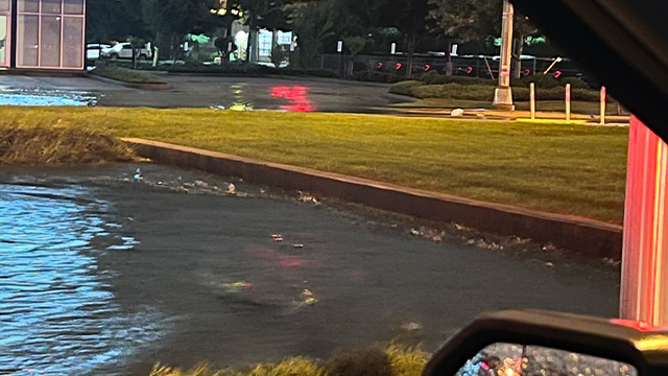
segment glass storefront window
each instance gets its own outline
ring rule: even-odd
[[[10,8],[10,0],[0,0],[0,12],[9,12]]]
[[[84,0],[19,0],[17,39],[17,52],[16,67],[83,69],[84,65],[84,23],[85,4]],[[2,55],[0,55],[0,66],[2,63]],[[4,0],[0,0],[0,8]]]
[[[83,29],[83,18],[79,17],[65,17],[64,22],[63,31],[64,53],[63,66],[67,68],[81,68],[83,65],[83,45],[82,41]]]
[[[17,65],[27,67],[38,67],[39,35],[39,16],[25,15],[20,15],[18,21],[18,31],[19,43],[17,51]]]
[[[39,12],[39,0],[19,0],[19,11],[22,12],[28,12],[35,13]]]
[[[41,23],[41,38],[40,53],[41,57],[40,66],[45,67],[60,67],[61,45],[61,17],[42,16]]]
[[[8,44],[8,32],[9,17],[6,15],[0,15],[0,66],[6,66],[8,63],[8,56],[7,52]]]
[[[60,14],[61,12],[61,0],[42,0],[42,8],[41,13],[48,14]]]
[[[83,15],[84,11],[84,0],[64,0],[64,12],[65,14],[76,15]]]

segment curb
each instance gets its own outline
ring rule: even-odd
[[[129,88],[144,90],[168,90],[172,88],[168,83],[128,83],[121,81],[116,80],[109,78],[96,75],[97,74],[88,73],[86,76],[87,78],[107,83],[118,85]]]
[[[217,174],[240,177],[249,183],[270,185],[285,189],[310,191],[379,209],[390,211],[425,219],[444,222],[453,222],[487,232],[533,239],[538,242],[547,243],[588,256],[620,259],[622,251],[622,226],[571,216],[543,212],[499,204],[490,203],[422,190],[403,187],[371,180],[247,158],[165,143],[125,137],[124,141],[128,144],[142,157],[163,163],[198,169]]]
[[[165,90],[169,90],[172,88],[170,84],[166,83],[129,83],[121,82],[121,85],[130,88],[138,89],[143,90],[151,90],[156,91]]]

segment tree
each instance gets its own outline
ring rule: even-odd
[[[350,53],[350,56],[347,63],[346,74],[348,76],[353,76],[355,58],[364,48],[366,44],[366,38],[358,36],[354,36],[352,37],[347,37],[343,38],[344,45]]]
[[[214,23],[211,17],[211,9],[215,9],[217,0],[142,0],[142,15],[149,28],[157,34],[156,39],[163,35],[168,38],[168,43],[172,50],[172,56],[175,60],[177,56],[178,47],[183,37],[188,33],[192,32],[198,34],[211,29]]]
[[[249,27],[249,32],[247,44],[246,59],[249,62],[256,62],[258,57],[256,49],[258,28],[266,28],[272,30],[274,33],[272,44],[276,43],[276,30],[286,28],[286,19],[284,11],[284,3],[280,0],[240,0],[240,6],[244,11],[247,16],[245,24]]]
[[[137,70],[138,60],[139,55],[140,57],[141,49],[145,48],[147,42],[143,39],[135,37],[130,37],[129,40],[130,44],[132,48],[133,69]]]
[[[499,35],[501,24],[501,20],[503,5],[503,0],[430,0],[432,8],[428,16],[434,20],[444,33],[448,35],[456,38],[461,42],[465,42],[476,41],[481,42],[486,40],[491,36]]]
[[[148,37],[148,32],[141,13],[141,0],[127,0],[123,1],[105,0],[89,0],[87,3],[87,14],[90,21],[87,25],[87,40],[90,42],[103,43],[107,43],[111,41],[125,41],[129,36]],[[125,22],[118,22],[122,19]]]
[[[383,3],[382,12],[383,16],[382,19],[385,26],[395,27],[405,36],[407,44],[407,77],[411,77],[412,73],[414,56],[416,48],[421,39],[429,35],[430,31],[427,22],[430,12],[430,7],[429,0],[406,0],[399,2],[388,0]]]
[[[429,15],[447,35],[454,37],[459,41],[464,43],[473,41],[479,43],[482,50],[482,45],[495,39],[500,34],[503,6],[503,0],[429,0],[433,7]],[[514,40],[518,41],[517,46],[513,54],[513,75],[518,79],[521,75],[521,56],[523,52],[526,37],[538,31],[528,23],[528,18],[516,12],[514,20]]]
[[[274,68],[280,68],[282,64],[286,57],[286,54],[282,47],[278,44],[274,44],[271,51],[271,56],[270,56],[272,64],[276,67]]]
[[[335,36],[335,29],[334,18],[330,17],[328,4],[317,3],[314,3],[303,6],[294,7],[291,13],[292,19],[294,20],[293,27],[294,32],[297,38],[297,47],[296,51],[297,61],[297,65],[303,68],[312,68],[318,65],[317,59],[318,55],[324,52],[325,44],[327,40]]]

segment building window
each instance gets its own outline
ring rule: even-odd
[[[85,5],[84,0],[19,0],[17,40],[17,67],[22,68],[78,69],[84,69],[84,23]]]
[[[5,67],[9,66],[9,53],[8,53],[10,46],[11,9],[11,5],[10,0],[0,0],[0,66]]]

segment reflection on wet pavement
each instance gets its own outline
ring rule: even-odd
[[[122,356],[126,357],[160,336],[159,318],[146,307],[141,314],[128,314],[121,312],[108,283],[111,271],[99,270],[95,257],[105,251],[132,251],[136,240],[118,233],[120,225],[108,220],[108,203],[92,200],[94,193],[82,187],[46,187],[18,181],[0,184],[0,374],[23,375],[46,375],[87,374],[102,365],[111,365]]]
[[[281,109],[292,112],[312,112],[317,111],[317,106],[308,99],[308,89],[303,86],[277,86],[272,88],[271,96],[274,98],[284,98],[288,100],[290,104],[280,106]]]

